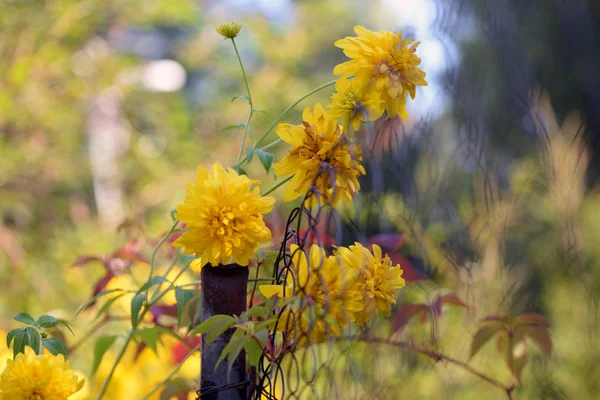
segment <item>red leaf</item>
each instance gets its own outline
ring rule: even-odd
[[[486,324],[479,329],[474,336],[471,346],[470,357],[471,358],[480,350],[482,346],[488,342],[496,333],[501,331],[504,328],[494,325],[488,325]]]
[[[91,297],[95,296],[104,290],[106,286],[109,282],[115,275],[108,271],[107,274],[98,281],[95,286]],[[94,301],[88,305],[88,308],[92,307],[96,302]]]
[[[407,282],[413,282],[427,279],[413,266],[413,263],[407,258],[399,254],[395,253],[387,253],[394,265],[399,263],[403,271],[402,277]]]
[[[520,315],[513,320],[513,326],[515,327],[528,325],[551,326],[551,321],[547,318],[540,314],[530,313],[526,313]]]
[[[497,322],[505,325],[510,326],[511,322],[511,321],[510,317],[504,315],[496,314],[490,314],[484,318],[482,322],[486,322],[490,321],[493,322]]]
[[[93,261],[97,261],[103,263],[104,265],[105,261],[104,258],[97,256],[87,255],[89,256],[83,256],[78,258],[71,266],[75,267],[83,266]]]
[[[160,325],[158,321],[160,317],[164,315],[174,317],[176,322],[177,314],[177,304],[169,305],[160,304],[151,307],[149,311],[152,315],[153,321],[156,325]]]
[[[418,303],[408,303],[401,306],[396,312],[393,319],[392,324],[392,332],[401,332],[405,327],[408,323],[410,319],[416,315],[418,315],[423,323],[424,317],[429,311],[429,307],[427,305]]]
[[[546,328],[538,326],[532,325],[528,325],[524,326],[520,326],[516,329],[520,332],[524,334],[535,342],[542,350],[547,356],[551,356],[553,348],[552,340]]]
[[[183,343],[179,342],[174,344],[171,351],[172,359],[173,364],[177,365],[189,354],[190,348],[194,348],[200,343],[201,335],[197,335],[186,339],[189,347],[186,347]]]
[[[402,235],[395,233],[390,233],[386,234],[380,234],[372,235],[368,240],[369,248],[374,244],[378,245],[387,251],[394,251],[401,247],[404,242],[404,238]]]

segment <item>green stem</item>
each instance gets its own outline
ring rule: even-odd
[[[142,400],[146,400],[150,398],[154,393],[171,380],[173,377],[187,360],[188,358],[192,356],[195,352],[200,350],[201,344],[199,344],[192,349],[185,357],[174,369],[167,377],[154,386],[154,388],[143,397]]]
[[[189,268],[189,264],[180,270],[178,274],[167,288],[155,295],[147,304],[143,309],[136,323],[132,328],[125,340],[125,342],[105,380],[98,395],[97,400],[101,400],[103,397],[111,380],[118,365],[123,357],[129,343],[135,335],[138,326],[152,306],[162,299],[167,292],[172,289],[179,277]]]
[[[292,176],[287,177],[272,187],[264,193],[263,192],[262,196],[265,196],[271,193],[289,181],[294,177],[294,175],[290,175]]]
[[[272,123],[257,141],[254,145],[254,147],[258,147],[263,141],[267,136],[286,115],[301,102],[305,99],[316,93],[321,90],[331,86],[335,85],[337,80],[332,80],[308,92],[302,96],[296,101],[284,110]],[[264,149],[269,148],[277,143],[281,140],[279,139],[261,148]],[[247,158],[245,156],[239,163],[239,165],[243,164],[247,162]],[[352,78],[353,76],[348,77]]]
[[[171,235],[175,229],[179,222],[179,221],[176,220],[168,232],[158,243],[153,250],[151,258],[150,273],[148,280],[149,279],[154,275],[154,273],[156,262],[156,257],[158,252],[160,248],[164,243]]]
[[[237,56],[240,66],[247,91],[248,95],[248,101],[250,106],[250,110],[244,130],[241,147],[236,161],[236,166],[239,166],[245,147],[248,133],[249,129],[249,125],[254,111],[253,103],[250,89],[246,73],[236,44],[233,38],[231,40]]]

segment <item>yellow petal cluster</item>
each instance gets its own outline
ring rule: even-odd
[[[274,197],[261,197],[259,190],[259,181],[253,180],[244,175],[240,175],[231,168],[225,169],[217,162],[210,173],[202,166],[198,168],[195,183],[186,185],[187,193],[183,204],[177,205],[175,217],[187,226],[186,231],[172,245],[182,247],[185,254],[194,254],[202,258],[202,262],[215,266],[234,262],[245,267],[260,245],[271,240],[271,233],[264,221],[262,215],[271,212],[275,201]]]
[[[232,22],[228,22],[222,23],[217,25],[216,30],[217,32],[227,39],[233,39],[237,37],[242,27],[242,24],[239,24],[234,21],[230,21]]]
[[[355,26],[354,30],[358,37],[347,37],[335,42],[335,46],[343,49],[346,56],[352,59],[334,68],[334,74],[346,76],[354,75],[358,85],[377,95],[384,104],[389,119],[397,115],[404,119],[408,118],[406,107],[406,92],[414,99],[416,92],[416,86],[427,86],[425,79],[426,73],[418,67],[422,60],[415,54],[419,43],[411,39],[403,39],[403,35],[381,30],[375,33],[361,26]]]
[[[342,198],[349,202],[360,187],[358,177],[366,173],[360,163],[362,159],[360,146],[356,145],[344,134],[341,126],[337,124],[336,119],[326,112],[321,105],[317,104],[312,111],[308,108],[304,109],[302,125],[280,124],[277,129],[277,133],[282,140],[293,146],[287,153],[283,160],[273,166],[275,174],[281,176],[287,176],[295,174],[285,190],[284,201],[290,201],[305,195],[313,188],[313,195],[309,197],[309,206],[320,203],[334,205]]]
[[[362,82],[354,79],[349,81],[344,75],[336,83],[336,92],[331,96],[332,103],[328,107],[333,118],[345,120],[343,124],[346,130],[350,124],[356,132],[359,128],[361,122],[377,120],[383,113],[383,102],[377,92],[367,90],[367,86]]]
[[[301,343],[306,335],[311,342],[325,342],[328,332],[338,336],[341,332],[352,320],[354,314],[359,312],[363,307],[361,294],[355,290],[356,284],[357,271],[344,268],[337,256],[326,255],[325,250],[314,244],[310,248],[308,254],[296,245],[291,245],[290,250],[292,257],[292,269],[287,275],[285,288],[280,285],[261,285],[260,292],[267,297],[277,295],[281,297],[288,296],[297,295],[300,301],[289,307],[283,312],[280,318],[281,324],[280,329],[287,330],[291,332],[295,330],[294,338]]]
[[[0,376],[0,400],[65,400],[84,386],[84,379],[79,380],[70,368],[69,364],[61,354],[57,356],[50,354],[37,355],[30,347],[25,347],[25,353],[19,353],[14,360],[8,360],[6,367]]]
[[[382,255],[381,248],[377,245],[373,245],[372,252],[359,243],[355,243],[347,248],[341,247],[336,250],[346,267],[357,271],[357,279],[358,291],[362,294],[364,307],[359,312],[355,313],[355,318],[358,325],[363,325],[370,322],[375,315],[390,316],[392,305],[396,303],[396,297],[399,290],[405,286],[405,281],[402,277],[403,271],[399,264],[393,265],[388,255]]]

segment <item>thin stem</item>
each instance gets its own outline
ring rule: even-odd
[[[187,360],[190,357],[197,351],[200,350],[201,344],[194,347],[174,369],[167,377],[154,386],[154,388],[144,396],[141,400],[147,400],[151,396],[164,385],[169,382]]]
[[[70,355],[86,341],[96,332],[104,325],[109,321],[109,317],[105,314],[103,318],[99,321],[90,329],[89,330],[87,334],[83,336],[84,337],[70,347],[69,352]]]
[[[331,86],[335,85],[337,80],[332,80],[308,92],[302,96],[296,101],[284,110],[271,124],[254,145],[254,147],[258,147],[268,135],[285,116],[302,101],[307,98],[321,90]],[[279,143],[279,139],[272,143],[267,145],[261,149],[266,150],[264,149],[269,148],[277,143]],[[241,165],[247,162],[247,158],[245,156],[239,163],[238,165]],[[353,76],[348,77],[352,78]]]
[[[359,340],[367,342],[383,344],[411,350],[427,356],[437,361],[443,360],[460,367],[483,380],[503,390],[509,395],[512,391],[513,387],[505,385],[499,381],[484,374],[466,363],[443,354],[436,351],[419,346],[412,343],[400,341],[393,341],[382,338],[370,337],[341,337],[342,340]]]
[[[264,193],[263,192],[262,196],[265,196],[271,193],[284,184],[289,181],[294,177],[294,175],[290,175],[292,176],[287,177],[272,187]]]
[[[153,306],[164,297],[165,294],[173,287],[180,276],[189,268],[189,264],[185,265],[167,288],[155,295],[155,297],[149,300],[141,312],[137,322],[132,328],[125,340],[125,342],[114,363],[107,377],[106,378],[98,395],[97,400],[101,400],[103,397],[118,365],[123,357],[129,343],[133,338],[136,332],[138,325],[143,321],[144,317],[150,309]]]
[[[248,282],[264,282],[262,281],[271,282],[276,281],[276,279],[274,278],[255,278],[253,279],[248,279]]]
[[[156,257],[158,252],[160,248],[164,243],[171,235],[175,229],[179,222],[179,221],[176,220],[168,232],[157,244],[153,250],[151,258],[150,272],[149,279],[154,275],[154,273],[156,262]]]
[[[235,39],[231,38],[240,66],[248,95],[248,101],[250,106],[250,110],[245,127],[244,128],[244,132],[240,149],[236,162],[236,166],[239,166],[245,147],[248,133],[249,129],[249,125],[254,111],[253,103],[250,89],[246,73],[236,44]]]

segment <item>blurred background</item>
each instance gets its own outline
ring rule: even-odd
[[[192,181],[198,164],[235,163],[242,131],[228,126],[245,122],[249,106],[242,100],[231,102],[232,97],[246,93],[232,46],[214,31],[217,23],[232,20],[245,24],[236,42],[248,73],[255,106],[268,112],[255,114],[251,129],[255,138],[290,104],[313,88],[335,78],[331,70],[346,58],[333,41],[353,35],[353,25],[395,31],[422,42],[418,50],[429,86],[419,89],[409,108],[410,121],[378,121],[357,135],[364,145],[367,174],[361,181],[364,190],[351,208],[338,209],[337,243],[365,242],[380,232],[402,234],[403,242],[397,253],[414,282],[404,290],[397,304],[429,300],[444,290],[456,293],[470,308],[449,310],[441,319],[438,346],[457,358],[465,359],[479,319],[490,313],[517,315],[525,311],[545,314],[552,322],[553,355],[547,359],[533,344],[517,399],[595,399],[600,388],[599,304],[600,260],[600,2],[593,0],[347,0],[219,0],[1,0],[0,11],[0,331],[15,328],[12,316],[22,311],[71,318],[106,272],[101,263],[72,267],[80,255],[108,256],[137,236],[155,240],[171,226],[169,211],[183,199],[185,183]],[[462,372],[409,356],[380,356],[377,377],[365,378],[364,387],[377,387],[381,398],[393,398],[401,389],[408,399],[504,399],[504,393]],[[472,362],[481,369],[507,382],[508,371],[490,344]],[[332,91],[325,90],[304,101],[288,118],[289,122],[317,101],[327,105]],[[246,171],[269,187],[274,181],[255,159]],[[73,366],[89,375],[92,356],[85,350],[74,354]],[[401,333],[406,340],[429,340],[428,329],[418,324]],[[292,205],[279,203],[277,215],[284,220]],[[88,320],[74,321],[76,333],[84,334]],[[123,391],[130,397],[133,379]],[[277,158],[285,153],[284,146],[276,149]],[[161,379],[169,372],[151,371]]]

